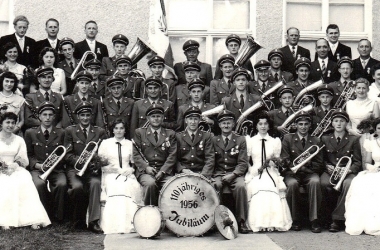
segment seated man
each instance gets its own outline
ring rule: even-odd
[[[320,175],[323,171],[323,156],[321,152],[318,152],[314,157],[296,171],[296,173],[289,169],[283,172],[284,176],[284,181],[287,187],[287,201],[289,206],[293,221],[292,229],[296,231],[301,230],[301,221],[302,217],[301,212],[304,208],[301,207],[300,199],[301,197],[299,187],[305,184],[307,192],[309,205],[309,219],[311,222],[311,231],[314,233],[320,233],[321,229],[318,218],[322,197],[320,181]],[[317,137],[313,137],[308,134],[311,124],[311,116],[307,113],[302,111],[296,116],[295,121],[297,132],[285,135],[282,143],[281,158],[291,163],[306,150],[313,145],[320,146],[320,139]],[[289,165],[293,168],[293,163]]]
[[[356,175],[362,170],[362,157],[360,143],[359,141],[360,137],[349,135],[346,129],[347,124],[349,121],[349,117],[347,113],[341,109],[333,112],[332,117],[332,126],[334,130],[333,134],[322,136],[322,143],[327,146],[323,149],[324,155],[324,166],[326,166],[324,172],[321,176],[321,185],[325,200],[326,208],[324,214],[329,222],[332,217],[332,222],[329,228],[329,232],[337,232],[344,226],[345,216],[345,202],[347,193],[350,187],[351,182]],[[350,157],[352,161],[347,174],[338,190],[336,185],[333,187],[330,182],[330,177],[335,168],[345,167],[347,161],[342,161],[338,167],[337,163],[343,156]]]
[[[215,152],[215,168],[213,176],[215,180],[214,184],[218,192],[222,192],[224,186],[227,186],[231,189],[234,201],[236,211],[235,216],[238,223],[238,229],[240,233],[245,234],[249,232],[246,223],[248,212],[248,207],[247,192],[244,177],[248,168],[248,160],[246,143],[245,138],[234,133],[232,131],[235,125],[235,116],[231,111],[225,110],[218,115],[218,122],[222,133],[221,135],[212,137],[212,141]]]
[[[56,111],[54,104],[50,102],[45,102],[38,108],[38,114],[41,125],[38,127],[26,130],[24,139],[27,147],[27,151],[29,159],[29,165],[33,181],[37,189],[41,201],[52,220],[61,223],[64,221],[65,215],[65,210],[67,186],[67,181],[64,169],[64,162],[62,159],[51,173],[47,176],[48,184],[39,177],[44,172],[48,170],[43,164],[47,158],[55,150],[57,146],[63,145],[64,139],[64,129],[53,127],[53,122]],[[48,186],[49,185],[50,192],[49,193]]]
[[[284,57],[283,52],[279,49],[275,49],[271,51],[270,51],[268,55],[268,62],[269,60],[271,66],[269,72],[269,81],[272,82],[277,82],[282,80],[283,79],[284,79],[286,83],[293,80],[293,74],[289,72],[285,71],[282,71],[281,68],[283,62],[282,61]]]
[[[133,157],[136,168],[136,176],[138,180],[143,187],[144,191],[144,205],[158,205],[158,201],[159,191],[167,180],[173,175],[173,171],[177,160],[177,145],[175,133],[173,130],[163,128],[162,126],[164,118],[164,108],[158,104],[152,104],[146,111],[145,115],[149,121],[149,125],[145,128],[140,128],[136,129],[134,138],[135,142],[135,147],[133,151]]]
[[[186,125],[186,129],[182,132],[176,133],[177,147],[177,158],[176,173],[199,173],[210,179],[214,171],[215,151],[211,139],[213,135],[211,133],[202,131],[198,128],[201,117],[201,110],[196,107],[190,107],[185,111],[184,116]]]

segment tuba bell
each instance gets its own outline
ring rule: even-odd
[[[43,163],[41,170],[44,172],[42,175],[39,175],[39,178],[45,181],[46,181],[47,178],[58,164],[63,158],[65,155],[67,150],[71,145],[69,144],[67,148],[61,145],[55,148],[54,150]]]
[[[332,174],[331,175],[330,180],[330,184],[334,186],[333,188],[337,191],[340,191],[342,185],[344,180],[347,175],[349,170],[352,163],[352,161],[351,157],[345,156],[344,156],[340,158],[336,165]],[[343,164],[342,161],[347,161],[345,166],[341,167],[340,165]]]
[[[206,117],[218,114],[224,110],[225,109],[225,105],[220,105],[218,106],[213,108],[209,110],[202,112],[201,117]],[[212,127],[203,119],[199,122],[198,127],[199,129],[206,132],[211,132]]]
[[[136,42],[129,53],[128,56],[131,60],[132,62],[132,67],[133,67],[145,56],[149,53],[158,54],[154,51],[155,50],[148,45],[148,44],[138,37]]]
[[[304,88],[299,93],[295,98],[293,104],[294,109],[298,110],[310,103],[307,101],[309,98],[313,101],[310,102],[313,104],[314,107],[316,105],[316,101],[314,97],[310,93],[318,88],[323,85],[324,85],[323,79],[321,79]]]
[[[247,40],[245,44],[241,47],[240,51],[236,59],[235,60],[235,64],[240,67],[243,67],[248,60],[259,50],[263,48],[261,45],[256,42],[252,36],[247,36]]]
[[[317,145],[312,145],[296,158],[294,159],[293,164],[294,167],[291,168],[291,170],[294,174],[295,173],[303,166],[307,163],[316,155],[320,152],[325,145],[324,145],[320,147]]]

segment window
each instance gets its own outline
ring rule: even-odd
[[[186,60],[184,53],[183,55],[182,45],[186,40],[193,39],[200,43],[200,53],[198,58],[200,61],[210,63],[214,69],[218,59],[223,55],[228,53],[225,44],[225,38],[232,33],[236,34],[243,38],[248,34],[254,36],[253,32],[255,25],[255,0],[166,0],[166,8],[168,28],[168,32],[174,56],[175,63]]]
[[[13,0],[0,0],[0,36],[3,36],[9,34],[13,32],[13,24],[12,24],[14,17],[13,12],[14,14],[13,8],[13,4],[14,6]]]
[[[359,56],[357,50],[356,51],[358,41],[363,38],[367,38],[371,41],[372,33],[372,0],[285,0],[286,7],[285,16],[285,21],[284,34],[287,28],[293,26],[299,28],[301,33],[300,44],[310,50],[314,56],[315,46],[314,40],[321,38],[326,37],[326,27],[330,24],[337,24],[340,29],[340,41],[351,47],[354,59]]]

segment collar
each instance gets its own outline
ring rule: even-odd
[[[198,107],[200,110],[203,106],[203,102],[201,101],[198,103],[194,103],[192,100],[191,102],[191,106],[196,107]]]
[[[25,41],[25,36],[23,37],[18,36],[17,33],[14,33],[18,42],[20,39],[24,39]]]
[[[334,44],[329,41],[328,41],[330,48],[335,48],[333,49],[337,48],[337,47],[339,43],[339,41]]]
[[[257,134],[253,137],[257,140],[261,141],[263,139],[267,140],[267,141],[271,138],[268,133],[263,137],[258,133],[259,134]]]
[[[92,41],[86,38],[87,39],[85,39],[89,46],[92,45],[94,45],[95,47],[96,41],[97,40],[94,40]]]
[[[120,141],[119,142],[122,146],[126,144],[127,140],[125,138]],[[112,139],[114,143],[118,142],[115,137],[111,137],[113,138],[110,138],[111,141]]]
[[[57,38],[53,40],[52,40],[48,38],[47,38],[50,44],[54,42],[56,43],[57,46],[58,39]]]
[[[229,83],[227,82],[231,79],[229,78],[223,77],[224,80],[227,85]],[[232,87],[232,83],[231,81],[231,85]]]
[[[90,125],[86,127],[86,132],[88,133],[90,129]],[[84,127],[80,124],[80,127],[83,132]]]
[[[277,73],[279,76],[281,72],[281,69],[276,70],[272,68],[270,68],[270,72],[272,75],[273,76]]]
[[[51,126],[48,128],[46,128],[41,125],[40,128],[42,133],[44,133],[46,129],[47,131],[48,129],[49,135],[52,131],[52,126]]]
[[[258,79],[258,82],[261,87],[264,83],[267,84],[270,82],[268,80],[264,82]]]
[[[151,126],[150,128],[152,133],[155,133],[153,132],[157,131],[157,132],[159,136],[161,132],[161,127],[157,130],[154,130]]]
[[[308,138],[308,135],[304,136],[301,136],[297,131],[296,135],[297,134],[300,140],[302,140],[302,138],[306,138],[305,139],[306,142]]]
[[[324,59],[319,58],[318,56],[318,60],[321,67],[322,65],[322,59],[324,61],[326,68],[327,68],[328,61],[328,57],[327,57]]]
[[[65,58],[66,63],[70,66],[70,64],[72,61],[74,68],[76,65],[74,57],[72,57],[71,60],[67,60],[67,58]]]
[[[333,133],[336,140],[338,137],[342,140],[346,135],[346,133],[347,132],[343,131],[343,134],[338,136],[337,135],[335,132]]]
[[[88,94],[86,95],[84,95],[78,91],[77,93],[81,101],[83,97],[87,99],[86,100],[87,102],[89,97]]]
[[[236,89],[235,93],[237,98],[238,98],[238,101],[240,97],[243,93],[243,98],[246,99],[247,95],[246,91],[244,91],[242,92]]]
[[[295,49],[293,50],[297,51],[298,47],[298,45],[289,45],[291,44],[288,45],[291,51],[292,51],[294,46]]]
[[[343,85],[344,81],[348,82],[347,83],[351,81],[351,79],[343,79],[341,76],[340,81]]]
[[[191,134],[194,134],[194,137],[198,132],[198,130],[197,130],[193,132],[191,131],[187,128],[186,129],[186,130],[191,138]]]
[[[122,101],[122,97],[121,95],[120,99],[116,99],[116,98],[112,96],[112,98],[116,104],[119,100],[121,104]]]
[[[48,91],[46,91],[40,88],[39,90],[43,96],[44,96],[46,92],[48,92],[49,96],[53,93],[52,92],[50,88]]]
[[[367,64],[368,60],[369,62],[370,57],[366,59],[364,59],[360,58],[360,61],[361,63],[364,62]]]
[[[284,115],[287,110],[290,114],[291,110],[290,108],[286,108],[283,106],[280,107],[280,108],[283,113],[284,113]]]
[[[147,97],[147,98],[151,105],[154,101],[156,105],[157,104],[158,104],[160,99],[159,98],[156,100],[152,100],[151,98]]]
[[[224,143],[227,137],[229,140],[230,142],[232,138],[232,132],[231,134],[226,137],[227,136],[222,135],[223,143]]]

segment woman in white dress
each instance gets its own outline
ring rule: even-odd
[[[380,137],[378,136],[380,133],[380,117],[374,120],[373,126],[375,129],[375,133],[371,140],[367,139],[364,143],[364,148],[367,152],[365,162],[367,163],[363,167],[364,171],[360,172],[352,181],[351,185],[346,197],[346,204],[345,202],[346,211],[345,215],[346,221],[346,232],[351,235],[360,235],[363,231],[367,234],[376,235],[380,235],[380,157]],[[374,165],[372,165],[372,160],[374,161]]]
[[[275,230],[282,231],[286,231],[290,229],[292,224],[292,220],[288,204],[286,200],[286,186],[278,170],[274,159],[279,158],[281,151],[281,142],[279,138],[274,138],[268,135],[268,132],[272,123],[266,112],[258,115],[255,126],[258,130],[258,134],[247,140],[247,149],[248,157],[252,158],[253,165],[249,167],[245,179],[247,186],[249,208],[248,217],[248,222],[249,226],[253,232],[264,231],[266,230],[271,231]],[[266,168],[262,167],[267,166],[265,162],[271,159],[273,159]]]
[[[2,129],[0,132],[0,158],[2,167],[0,167],[0,190],[2,190],[0,194],[0,225],[3,230],[7,230],[11,227],[17,227],[30,226],[34,229],[38,229],[46,226],[50,224],[49,218],[41,202],[37,191],[33,182],[30,174],[25,168],[29,163],[27,155],[26,145],[23,139],[12,133],[17,120],[17,115],[11,112],[7,112],[1,116],[0,121]]]
[[[133,145],[130,140],[125,139],[126,125],[123,120],[117,119],[112,125],[111,130],[115,137],[104,140],[99,147],[98,155],[107,161],[107,165],[101,168],[103,172],[102,181],[102,196],[106,201],[101,220],[101,226],[105,234],[120,233],[127,233],[134,232],[134,228],[132,223],[134,215],[138,208],[138,205],[142,205],[142,189],[134,174],[132,153]]]
[[[18,115],[18,120],[14,129],[13,133],[18,133],[23,125],[24,123],[24,109],[23,107],[25,99],[19,95],[15,94],[17,87],[18,80],[15,74],[11,72],[4,72],[0,77],[0,108],[2,113],[8,112],[12,112]]]
[[[48,67],[53,68],[54,72],[53,77],[54,75],[54,80],[51,86],[52,91],[65,95],[67,91],[66,79],[65,74],[63,70],[54,66],[58,63],[59,56],[58,58],[58,55],[54,49],[49,47],[46,47],[40,51],[39,60],[41,66],[44,67]]]
[[[368,97],[371,99],[379,102],[380,100],[380,96],[379,98],[380,92],[380,63],[379,63],[375,65],[374,65],[371,70],[372,77],[373,77],[375,81],[372,83],[371,84],[369,87]]]

